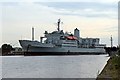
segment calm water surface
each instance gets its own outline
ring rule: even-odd
[[[8,56],[2,57],[2,77],[5,78],[96,78],[97,74],[101,71],[107,62],[107,60],[110,58],[106,56],[108,55],[77,55],[73,56],[24,56]]]

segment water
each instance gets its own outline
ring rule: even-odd
[[[73,56],[25,56],[27,57],[21,56],[6,56],[2,57],[2,77],[5,78],[96,78],[97,74],[102,70],[106,63],[109,58],[107,55],[77,55]]]

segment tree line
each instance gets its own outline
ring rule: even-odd
[[[2,54],[3,56],[9,54],[10,52],[16,50],[9,44],[4,44],[1,46],[2,52]]]

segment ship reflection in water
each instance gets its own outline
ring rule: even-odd
[[[103,68],[107,62],[107,60],[110,58],[106,56],[108,55],[79,55],[75,56],[71,55],[72,56],[31,56],[27,57],[21,56],[3,56],[2,59],[2,77],[5,78],[96,78],[96,77],[98,74]]]

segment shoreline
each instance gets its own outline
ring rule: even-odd
[[[114,55],[115,56],[111,56],[107,62],[107,63],[99,75],[98,75],[96,80],[101,80],[102,79],[107,80],[105,79],[116,80],[120,80],[120,76],[119,69],[120,69],[117,62],[118,58],[118,57]]]
[[[95,52],[25,52],[21,51],[23,52],[20,51],[18,52],[6,53],[3,55],[1,56],[20,56],[18,55],[27,56],[49,56],[53,55],[51,56],[58,55],[64,55],[62,56],[67,55],[106,55],[108,53],[101,53],[97,52],[99,53]]]

